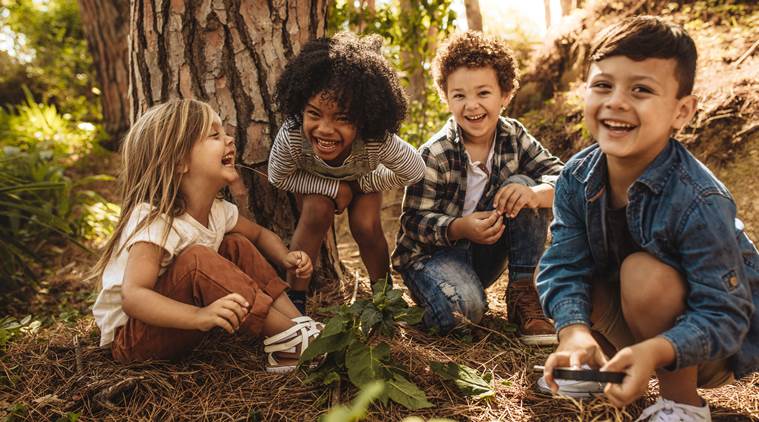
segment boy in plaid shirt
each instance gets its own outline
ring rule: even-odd
[[[499,115],[517,89],[516,64],[511,52],[502,39],[471,31],[455,35],[437,51],[433,69],[436,84],[452,115],[446,125],[419,149],[426,165],[425,178],[406,189],[396,250],[393,254],[393,266],[401,274],[415,301],[425,308],[425,324],[444,333],[456,326],[458,314],[478,323],[488,306],[484,290],[496,280],[508,265],[509,280],[507,298],[509,319],[517,324],[521,341],[530,344],[555,344],[554,327],[541,311],[533,280],[533,274],[543,251],[547,234],[548,210],[552,205],[555,179],[563,167],[563,163],[540,145],[518,121]]]

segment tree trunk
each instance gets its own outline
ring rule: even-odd
[[[550,0],[544,0],[544,11],[545,25],[546,29],[549,29],[551,25],[551,13]]]
[[[273,99],[275,83],[288,60],[295,55],[308,40],[325,34],[327,0],[281,0],[273,2],[269,0],[171,0],[131,0],[130,85],[132,121],[149,107],[172,98],[193,98],[208,102],[219,114],[228,134],[234,134],[238,149],[238,161],[256,170],[240,169],[250,195],[248,204],[238,202],[240,208],[252,207],[252,217],[262,226],[270,228],[289,243],[299,213],[293,195],[277,190],[269,184],[265,174],[269,151],[280,123]],[[342,276],[342,269],[338,259],[334,232],[330,231],[320,257],[315,282]]]
[[[363,33],[366,28],[366,17],[373,17],[376,12],[376,4],[375,0],[361,0],[359,6],[358,14],[357,33]]]
[[[423,69],[421,64],[422,58],[419,50],[419,46],[415,46],[411,48],[402,49],[400,53],[402,71],[406,74],[406,77],[408,82],[407,93],[410,101],[422,101],[424,94],[424,80]],[[413,15],[416,5],[414,0],[400,0],[401,16],[406,16],[406,18]],[[401,26],[405,22],[401,20]]]
[[[480,8],[479,0],[464,0],[465,5],[467,21],[469,30],[483,31],[482,16]]]
[[[110,139],[102,145],[111,150],[116,150],[129,125],[128,80],[129,69],[128,58],[129,0],[78,0],[83,28],[96,70],[101,93],[101,99],[104,125]]]
[[[573,9],[577,7],[577,0],[561,0],[560,5],[561,3],[561,8],[562,16],[566,16],[570,14]]]

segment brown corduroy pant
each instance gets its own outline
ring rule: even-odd
[[[156,292],[180,302],[203,307],[231,293],[238,293],[251,304],[248,315],[243,321],[239,329],[241,333],[255,337],[260,335],[264,322],[273,302],[288,286],[277,274],[275,270],[252,243],[242,235],[232,234],[224,237],[218,253],[209,248],[197,245],[186,248],[159,278],[154,288]],[[185,330],[153,326],[130,317],[126,324],[116,330],[111,349],[114,359],[119,362],[126,363],[151,359],[175,359],[190,352],[208,333],[197,330]]]

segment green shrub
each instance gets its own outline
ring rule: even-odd
[[[95,193],[83,188],[92,181],[110,179],[104,176],[78,177],[74,179],[66,173],[83,158],[92,155],[96,129],[88,124],[77,124],[58,112],[54,106],[35,103],[27,90],[27,103],[0,111],[0,237],[2,241],[0,245],[0,288],[14,288],[25,278],[34,279],[33,263],[40,263],[45,254],[46,245],[68,241],[80,245],[78,239],[94,239],[100,236],[106,237],[112,229],[118,208]]]

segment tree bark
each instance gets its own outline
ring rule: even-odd
[[[468,29],[473,30],[482,31],[483,29],[482,16],[480,8],[479,0],[464,0],[465,5]]]
[[[366,28],[366,19],[367,15],[373,17],[376,12],[376,4],[375,0],[361,0],[359,6],[358,13],[359,11],[358,21],[357,25],[358,33],[363,33]]]
[[[544,0],[544,11],[545,25],[546,29],[549,29],[551,25],[551,13],[550,0]]]
[[[325,34],[327,0],[202,0],[131,0],[130,47],[130,85],[132,121],[149,107],[173,98],[195,98],[209,103],[219,114],[227,132],[235,137],[238,149],[238,161],[256,170],[240,169],[250,195],[249,204],[237,203],[242,208],[251,206],[252,216],[260,225],[271,229],[289,243],[299,213],[293,195],[277,190],[269,184],[265,174],[269,151],[280,122],[273,99],[275,83],[287,62],[308,40]],[[320,257],[314,285],[325,279],[333,279],[342,276],[342,269],[338,259],[334,231],[330,231]]]
[[[420,51],[421,45],[416,45],[411,48],[402,49],[400,53],[402,69],[406,75],[408,83],[407,92],[410,101],[415,102],[423,102],[425,94],[425,82],[422,64],[423,58]],[[406,17],[406,21],[401,20],[401,25],[406,24],[411,24],[409,17],[415,13],[415,8],[419,6],[415,0],[400,0],[401,15]]]
[[[561,8],[562,16],[566,16],[570,14],[573,9],[577,7],[577,0],[561,0],[560,5],[561,3]]]
[[[104,125],[110,139],[102,145],[111,150],[116,150],[129,125],[128,80],[129,69],[128,60],[129,0],[78,0],[83,28],[96,70],[101,93],[101,99]]]

